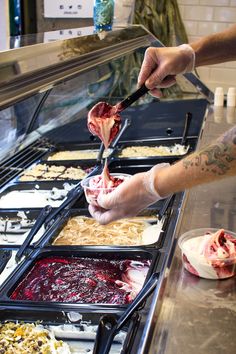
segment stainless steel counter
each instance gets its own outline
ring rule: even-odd
[[[155,312],[156,322],[153,338],[150,348],[149,353],[168,354],[200,354],[220,354],[224,353],[231,354],[236,353],[236,277],[225,280],[211,280],[201,279],[190,274],[183,268],[178,245],[176,247],[170,268],[167,268],[161,292],[161,298]],[[220,227],[236,231],[236,176],[219,182],[201,186],[194,188],[186,194],[186,202],[181,211],[181,215],[176,234],[178,236],[191,229],[203,227]],[[216,113],[210,108],[200,143],[200,148],[213,140],[236,123],[236,112],[228,112],[228,116],[225,109]]]

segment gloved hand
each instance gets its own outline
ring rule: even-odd
[[[99,207],[94,205],[89,205],[89,213],[101,224],[106,224],[122,218],[135,216],[142,210],[150,205],[168,196],[160,196],[154,186],[154,181],[159,169],[166,168],[170,165],[167,163],[163,163],[155,166],[150,170],[146,172],[137,174],[121,184],[111,193],[99,196],[98,201]]]
[[[151,47],[146,50],[144,58],[139,75],[138,80],[138,87],[145,83],[146,86],[150,89],[150,93],[155,96],[160,97],[162,93],[155,87],[169,87],[175,83],[175,75],[190,72],[194,69],[195,63],[195,53],[191,46],[187,44],[185,44],[175,47],[160,47],[162,48]]]

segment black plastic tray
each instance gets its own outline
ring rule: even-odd
[[[28,220],[31,220],[32,222],[36,220],[39,213],[39,209],[23,210],[24,209],[14,210],[7,210],[5,211],[1,209],[0,212],[0,219],[8,220],[17,219],[21,220],[21,219],[18,215],[19,212],[24,212]],[[32,225],[32,226],[27,227],[26,231],[22,231],[21,229],[17,229],[13,231],[7,231],[7,234],[14,236],[20,236],[24,234],[24,233],[28,231],[32,228],[33,224]],[[19,247],[21,244],[16,241],[8,244],[10,246]],[[4,243],[2,243],[2,239],[0,237],[0,246],[2,245],[3,247],[8,246]],[[1,232],[1,236],[3,236],[3,232]]]
[[[56,326],[65,325],[70,327],[72,325],[81,329],[80,336],[83,336],[83,323],[94,326],[98,325],[100,317],[104,315],[104,313],[94,312],[84,312],[83,309],[78,312],[71,312],[48,308],[49,309],[42,309],[14,307],[4,307],[0,307],[1,323],[11,322],[30,323],[39,323],[47,329],[48,326]],[[139,323],[139,316],[137,315],[132,317],[132,318],[122,330],[122,331],[126,333],[125,339],[123,345],[114,339],[113,343],[117,347],[111,347],[110,353],[112,354],[114,349],[122,347],[125,353],[128,353],[133,343],[134,336]],[[76,335],[72,336],[75,338],[70,338],[70,335],[65,334],[61,337],[57,335],[55,339],[62,340],[68,344],[73,348],[77,343],[81,342],[81,344],[86,342],[91,349],[90,353],[92,353],[92,349],[94,344],[94,339],[82,339],[76,338]],[[117,312],[106,312],[110,313],[117,318],[122,314],[116,311]],[[94,336],[97,334],[94,331]]]
[[[58,161],[60,160],[52,161],[46,161],[38,160],[22,172],[18,173],[20,174],[11,182],[18,183],[36,183],[47,182],[52,184],[55,182],[64,182],[77,183],[82,179],[73,180],[75,179],[60,179],[56,177],[55,179],[49,180],[39,179],[41,180],[27,181],[20,181],[20,178],[24,171],[29,170],[31,169],[33,165],[43,164],[49,166],[62,166],[66,168],[75,167],[73,168],[79,167],[84,170],[89,169],[91,169],[88,173],[87,175],[91,173],[92,172],[92,168],[97,169],[95,168],[99,168],[100,165],[96,161],[92,162],[91,161],[83,160],[79,162],[75,160],[66,160]]]
[[[68,150],[72,151],[75,150],[99,150],[101,144],[94,143],[88,144],[75,144],[70,143],[66,144],[57,144],[55,148],[54,149],[49,151],[48,153],[44,155],[42,159],[42,163],[45,162],[51,162],[60,161],[58,160],[52,160],[48,161],[48,159],[49,157],[57,152]],[[79,164],[84,161],[86,161],[90,163],[95,163],[96,161],[96,159],[86,159],[74,160],[75,159],[71,160],[61,160],[61,164],[62,162],[63,161],[74,161]],[[111,156],[113,153],[113,149],[111,149]]]
[[[18,300],[12,300],[10,297],[12,293],[17,286],[24,278],[25,274],[27,274],[33,266],[36,260],[52,256],[76,257],[101,258],[114,260],[125,259],[144,259],[151,260],[151,264],[147,275],[146,280],[149,278],[153,271],[158,271],[162,268],[163,260],[162,253],[156,250],[151,250],[128,248],[126,250],[117,248],[118,249],[109,249],[103,248],[96,250],[92,247],[69,247],[59,248],[53,246],[47,249],[37,250],[31,254],[31,256],[26,259],[23,264],[19,265],[12,273],[1,292],[0,297],[1,303],[12,304],[19,306],[32,306],[48,308],[47,307],[58,309],[79,309],[83,308],[92,311],[90,310],[117,309],[125,309],[127,305],[103,304],[97,303],[95,304],[72,303],[50,302],[38,302]]]
[[[94,245],[89,247],[93,248],[97,250],[105,248],[109,250],[120,249],[142,249],[157,249],[166,248],[166,247],[173,235],[173,232],[168,232],[171,223],[173,229],[173,225],[177,220],[179,206],[183,197],[183,193],[177,193],[174,198],[171,202],[167,209],[163,218],[163,226],[157,242],[152,244],[147,245],[135,246],[104,246]],[[58,234],[62,229],[66,223],[71,217],[79,215],[91,216],[87,208],[84,209],[80,208],[78,209],[70,209],[60,216],[51,228],[46,231],[38,241],[39,242],[34,243],[34,247],[52,247],[60,249],[63,249],[65,246],[52,245],[52,241]],[[140,212],[137,216],[145,216],[158,215],[159,212],[165,200],[162,200],[156,203],[156,208],[152,206]],[[66,246],[66,248],[84,247],[87,248],[88,246],[73,245],[75,246]]]
[[[39,213],[39,210],[37,209],[21,209],[13,210],[15,209],[9,210],[10,209],[3,210],[5,209],[0,209],[0,218],[12,219],[13,218],[18,218],[17,214],[22,211],[23,212],[26,214],[27,218],[27,219],[34,220],[36,219]]]
[[[91,217],[88,210],[84,209],[74,210],[76,209],[71,209],[62,216],[50,231],[45,234],[38,242],[39,247],[45,247],[52,246],[52,243],[55,238],[63,228],[69,219],[75,216],[81,215]],[[164,233],[162,230],[158,239],[155,243],[147,245],[131,246],[127,246],[105,245],[92,245],[89,247],[93,247],[97,250],[106,248],[109,249],[123,249],[132,248],[136,249],[138,248],[145,249],[146,247],[151,248],[161,248],[164,243]],[[150,210],[146,210],[138,215],[140,216],[150,215],[157,214],[154,210]],[[167,222],[167,217],[164,217],[163,224],[163,230],[165,229]],[[66,246],[64,245],[53,245],[53,247],[60,249]],[[74,248],[75,246],[82,247],[82,246],[78,244],[76,245],[69,245],[65,247],[70,247]],[[154,225],[157,221],[157,220],[150,223]],[[83,247],[87,247],[85,244]]]
[[[59,188],[57,189],[62,189],[65,183],[76,186],[78,184],[76,183],[65,181],[53,181],[53,184],[49,182],[45,181],[39,181],[37,182],[17,183],[13,183],[4,187],[1,191],[0,196],[0,198],[8,193],[12,192],[13,191],[25,191],[34,189],[39,190],[50,190],[54,187]],[[40,209],[43,207],[18,207],[13,205],[11,208],[0,208],[0,211],[5,210],[19,210],[17,209],[25,210],[36,209]],[[35,188],[36,185],[39,188]]]
[[[175,138],[175,139],[172,138],[168,139],[161,139],[153,140],[155,139],[147,140],[136,140],[125,142],[119,143],[112,154],[113,158],[125,159],[132,163],[138,160],[140,164],[156,164],[162,162],[167,162],[171,163],[184,157],[188,154],[195,150],[197,144],[198,138],[187,138],[185,147],[189,145],[188,153],[181,155],[163,156],[141,157],[143,156],[137,157],[120,157],[119,154],[123,148],[134,146],[158,146],[162,145],[167,146],[172,146],[176,144],[180,144],[182,139]]]
[[[1,272],[0,274],[4,274],[2,273],[7,269],[6,266],[10,259],[10,257],[9,256],[9,260],[7,256],[6,261],[7,262],[3,261],[2,252],[10,252],[10,256],[12,256],[12,252],[13,252],[16,254],[19,248],[20,247],[12,246],[13,245],[9,246],[5,245],[0,247],[0,254],[1,252],[0,263]],[[7,275],[5,279],[2,278],[4,277],[1,277],[0,288],[1,289],[4,287],[5,283],[8,282],[9,279],[14,272],[15,274],[16,269],[21,266],[24,262],[23,258],[22,261],[14,266],[11,270],[8,266],[8,270],[12,271]],[[32,248],[28,248],[28,250],[29,258],[33,251]],[[1,291],[0,289],[0,297],[1,295]]]
[[[177,216],[178,207],[182,194],[179,192],[171,202],[166,211],[163,217],[163,224],[161,233],[160,233],[158,241],[152,244],[147,245],[133,246],[117,246],[113,245],[109,246],[96,245],[89,246],[89,247],[93,248],[97,250],[106,248],[107,249],[122,249],[126,250],[127,248],[132,249],[132,248],[137,249],[137,248],[144,249],[153,249],[151,248],[159,249],[165,247],[169,237],[172,237],[172,234],[167,236],[167,230],[169,226],[170,220],[170,215],[175,221],[176,214]],[[66,247],[63,245],[60,246],[56,245],[52,245],[52,241],[58,234],[62,229],[68,220],[69,219],[74,216],[81,215],[91,217],[91,216],[87,208],[85,209],[80,208],[78,209],[72,209],[64,210],[56,220],[54,224],[48,229],[46,231],[38,241],[33,244],[33,247],[54,247],[60,249]],[[139,213],[138,216],[147,216],[158,215],[160,208],[160,204],[158,208],[151,207],[144,210]],[[66,248],[84,247],[88,247],[88,246],[76,245],[70,245]],[[165,200],[163,200],[158,202],[163,204]],[[81,199],[77,203],[81,202]]]

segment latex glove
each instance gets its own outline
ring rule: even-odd
[[[189,44],[185,44],[175,47],[160,47],[162,48],[151,47],[146,50],[144,58],[139,75],[138,80],[138,87],[145,83],[146,86],[150,89],[150,93],[155,96],[160,97],[162,93],[155,87],[168,87],[172,85],[176,82],[175,75],[190,72],[194,69],[195,63],[195,53]]]
[[[121,184],[111,193],[99,196],[97,201],[99,206],[89,205],[89,213],[101,224],[106,224],[122,218],[135,216],[142,210],[163,198],[163,197],[159,195],[154,186],[154,179],[159,169],[169,167],[168,163],[163,163],[155,166],[150,170],[146,172],[137,174]]]

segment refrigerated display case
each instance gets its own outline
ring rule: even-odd
[[[105,353],[109,338],[108,327],[118,326],[119,336],[114,340],[111,353],[147,353],[155,324],[155,309],[159,300],[163,276],[175,243],[175,232],[185,193],[179,193],[153,205],[139,215],[146,234],[155,231],[154,241],[144,242],[144,230],[141,235],[140,244],[117,244],[97,242],[80,239],[73,243],[60,245],[54,244],[55,239],[72,218],[79,223],[88,219],[88,205],[79,182],[86,176],[100,173],[106,154],[110,171],[133,174],[147,170],[157,163],[164,162],[172,163],[196,149],[203,127],[208,107],[213,95],[193,73],[178,77],[177,83],[172,90],[165,91],[160,101],[148,94],[123,112],[121,134],[109,150],[104,152],[97,138],[91,135],[87,128],[87,113],[93,105],[100,101],[106,101],[114,105],[135,90],[138,75],[146,47],[162,46],[161,42],[142,26],[132,26],[102,34],[96,34],[48,43],[37,43],[0,53],[0,109],[1,131],[0,212],[2,268],[1,297],[0,313],[2,321],[40,321],[47,327],[56,326],[56,336],[63,339],[78,350],[92,350],[95,337],[99,327],[94,353]],[[140,284],[134,296],[132,289],[124,290],[120,284],[131,277],[130,269],[143,274],[144,283]],[[73,282],[65,276],[63,268],[52,268],[60,262],[74,268],[72,274],[76,282],[86,287],[75,290]],[[75,278],[81,262],[89,262],[90,267],[97,266],[87,277]],[[124,271],[116,281],[111,274],[104,280],[105,269],[101,263],[107,264],[107,268],[121,267]],[[115,293],[109,299],[96,293],[97,275],[107,290]],[[122,152],[129,147],[140,151],[140,155],[122,156]],[[140,299],[132,317],[124,318],[124,313]],[[44,273],[48,275],[39,284],[33,286],[31,276],[38,277]],[[163,152],[146,154],[146,148],[153,149],[162,146]],[[140,291],[145,283],[150,287],[143,298]],[[113,288],[119,282],[118,296]],[[78,349],[82,339],[83,349]],[[106,313],[106,317],[98,321]],[[86,297],[87,291],[91,296]],[[83,338],[82,332],[87,333]]]

